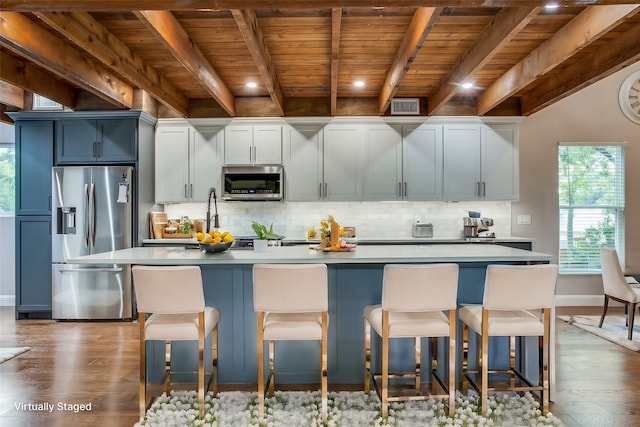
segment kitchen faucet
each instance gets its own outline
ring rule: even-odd
[[[214,228],[217,229],[219,228],[219,220],[217,208],[217,199],[215,187],[211,187],[209,191],[208,198],[207,217],[206,226],[206,230],[207,234],[210,230],[211,216],[211,198],[213,195],[215,213],[214,214]]]

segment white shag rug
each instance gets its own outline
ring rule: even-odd
[[[0,348],[0,363],[2,363],[12,358],[29,350],[31,348],[27,347],[10,347],[6,348]]]
[[[204,419],[199,418],[198,400],[196,391],[174,391],[168,396],[164,394],[157,398],[148,411],[144,420],[135,424],[135,427],[152,426],[278,427],[313,427],[317,426],[346,427],[392,426],[446,427],[497,426],[521,427],[564,426],[562,422],[551,414],[542,415],[537,401],[528,393],[522,396],[511,393],[489,395],[488,413],[486,417],[480,415],[480,404],[477,394],[470,392],[468,396],[457,395],[455,415],[449,418],[445,400],[435,400],[391,403],[387,423],[383,422],[380,411],[381,405],[375,392],[330,392],[328,396],[328,417],[326,423],[322,422],[320,411],[320,391],[299,392],[276,391],[273,396],[266,399],[266,414],[264,419],[258,419],[257,392],[220,392],[214,398],[211,392],[206,397]]]

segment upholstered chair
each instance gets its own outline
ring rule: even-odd
[[[364,307],[365,358],[364,389],[368,391],[371,377],[382,404],[382,417],[387,420],[389,402],[438,398],[448,398],[450,416],[454,411],[455,403],[456,307],[459,269],[458,264],[396,265],[389,264],[384,267],[381,304]],[[414,342],[414,354],[415,370],[408,372],[389,371],[389,348],[391,338],[412,338]],[[431,337],[431,375],[427,374],[430,378],[431,390],[426,392],[422,391],[421,354],[421,341],[423,337]],[[444,382],[438,374],[438,337],[448,337],[448,362],[444,372],[448,371],[448,383]],[[371,372],[371,332],[372,328],[381,338],[381,374]],[[410,391],[400,390],[398,386],[390,387],[390,379],[395,380],[411,377],[414,381]],[[438,394],[438,384],[444,393]]]
[[[470,328],[480,336],[477,369],[470,368],[468,357],[463,360],[463,378],[480,393],[482,415],[487,413],[487,400],[489,391],[528,391],[539,392],[543,413],[549,412],[549,344],[551,333],[551,312],[554,305],[558,265],[549,264],[543,265],[491,265],[487,267],[484,287],[483,304],[462,306],[458,310],[458,316],[463,325],[463,336],[468,336]],[[539,378],[537,383],[530,382],[515,363],[515,341],[512,337],[539,336]],[[489,337],[510,337],[509,356],[509,370],[489,370]],[[509,382],[496,383],[490,387],[489,374],[509,374]]]
[[[640,300],[640,288],[637,281],[631,277],[625,277],[623,272],[615,249],[611,248],[601,248],[600,254],[604,292],[604,303],[603,310],[599,324],[600,329],[602,327],[608,307],[609,299],[625,304],[625,311],[627,315],[628,335],[628,340],[632,340],[636,308]]]
[[[171,382],[171,341],[191,340],[198,342],[198,392],[200,416],[204,416],[205,392],[209,390],[213,383],[213,391],[217,392],[217,328],[220,317],[218,310],[205,306],[205,302],[200,268],[196,266],[134,266],[132,270],[140,325],[140,377],[139,394],[140,418],[144,417],[146,410],[146,342],[156,340],[165,341],[165,363],[166,367],[165,382],[165,391],[169,393]],[[208,384],[205,391],[205,365],[204,361],[205,339],[211,333],[212,349],[212,361]]]
[[[275,387],[275,341],[300,340],[320,341],[320,366],[321,412],[324,421],[327,417],[327,340],[328,318],[328,287],[327,268],[325,264],[256,264],[253,268],[253,302],[257,317],[258,389],[259,417],[263,419],[265,412],[265,395],[267,390],[271,395]],[[269,370],[265,389],[264,348],[265,340],[268,344]]]

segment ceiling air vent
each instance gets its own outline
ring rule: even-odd
[[[391,115],[419,115],[419,98],[404,98],[402,99],[392,99],[391,104]]]

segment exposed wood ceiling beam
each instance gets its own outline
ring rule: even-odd
[[[80,47],[104,65],[121,74],[135,85],[146,90],[165,105],[186,118],[188,110],[188,100],[180,91],[134,53],[88,13],[74,12],[37,12],[34,14],[64,36]]]
[[[0,44],[40,65],[49,71],[72,83],[89,91],[95,95],[120,108],[131,108],[133,88],[113,73],[88,58],[63,40],[54,36],[49,32],[32,21],[24,15],[14,12],[0,12]]]
[[[231,11],[242,36],[256,65],[267,90],[279,114],[284,117],[284,98],[281,86],[279,82],[275,68],[271,60],[270,54],[259,26],[254,11],[246,9],[242,10],[238,9],[232,9]]]
[[[11,83],[33,93],[36,93],[71,109],[75,109],[76,103],[76,92],[73,87],[61,81],[56,79],[50,74],[35,66],[28,62],[24,62],[4,52],[0,52],[0,79]]]
[[[521,109],[523,115],[530,115],[620,70],[640,60],[640,23],[615,39],[598,47],[595,51],[591,52],[583,58],[555,74],[521,98]]]
[[[383,114],[389,106],[392,98],[397,91],[409,68],[419,51],[424,41],[440,13],[441,9],[420,7],[415,11],[408,29],[391,66],[389,72],[383,85],[379,97],[379,114]]]
[[[184,0],[180,1],[170,0],[78,0],[3,0],[0,4],[0,9],[26,12],[45,11],[105,11],[128,10],[205,10],[228,9],[307,9],[320,8],[393,7],[489,7],[493,8],[531,6],[543,6],[549,1],[545,0],[374,0],[229,0]],[[588,4],[632,4],[635,0],[594,0]],[[559,0],[555,2],[561,6],[566,5],[585,6],[585,0]]]
[[[638,12],[640,4],[630,5],[604,6],[592,6],[586,9],[562,28],[525,58],[500,77],[477,98],[477,115],[484,115],[497,105],[558,65],[597,39],[602,35],[628,17]]]
[[[337,112],[338,73],[339,71],[340,49],[340,40],[342,16],[342,8],[332,8],[331,33],[331,48],[330,83],[330,112],[331,116],[335,116]]]
[[[24,109],[24,90],[21,88],[10,83],[0,80],[0,103],[16,107],[20,109]]]
[[[449,101],[457,92],[463,82],[473,79],[476,73],[534,18],[538,15],[542,8],[529,6],[518,8],[502,8],[487,26],[474,44],[453,69],[435,92],[434,96],[429,96],[428,103],[428,115],[432,115],[437,109]]]
[[[193,42],[187,33],[170,11],[166,10],[156,11],[147,10],[135,12],[138,17],[172,53],[222,107],[232,117],[236,115],[235,111],[234,96],[201,51]]]

